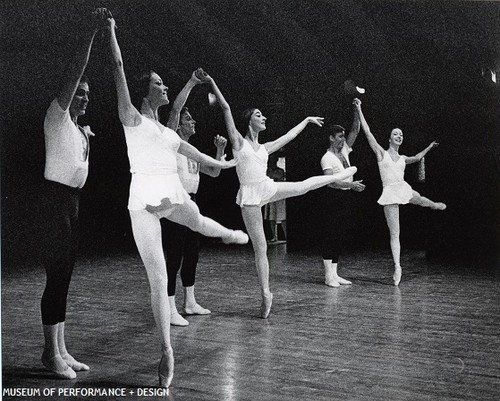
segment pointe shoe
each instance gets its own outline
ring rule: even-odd
[[[402,274],[402,270],[400,266],[396,266],[395,269],[395,271],[393,275],[394,285],[397,286],[398,286],[401,280]]]
[[[62,359],[65,361],[68,366],[72,368],[75,372],[78,371],[89,371],[90,367],[87,365],[83,363],[76,361],[68,352],[67,354],[61,355]]]
[[[240,230],[232,230],[231,234],[229,236],[222,239],[223,243],[228,244],[247,244],[249,240],[249,238],[247,234]]]
[[[174,359],[173,352],[172,348],[169,348],[166,353],[163,354],[158,368],[159,382],[159,386],[163,388],[169,388],[173,379],[174,369]]]
[[[327,286],[334,287],[340,287],[340,284],[336,279],[332,278],[325,278],[325,283]]]
[[[185,319],[177,312],[176,312],[170,315],[170,324],[176,326],[188,326],[189,324],[189,322]]]
[[[436,202],[434,209],[437,210],[445,210],[447,208],[446,204],[445,204],[441,202]]]
[[[50,358],[46,358],[42,355],[41,361],[44,366],[50,371],[54,373],[58,378],[70,380],[75,379],[77,376],[75,372],[62,358],[59,354]]]
[[[194,306],[185,306],[184,309],[185,314],[190,315],[206,315],[211,313],[211,311],[203,307],[196,303]]]
[[[339,276],[338,276],[334,278],[336,279],[335,280],[341,285],[351,285],[352,283],[352,282],[343,278]]]
[[[263,297],[261,305],[261,311],[260,309],[262,319],[267,319],[270,313],[271,307],[272,305],[273,295],[274,294],[270,293],[269,294],[263,295]]]

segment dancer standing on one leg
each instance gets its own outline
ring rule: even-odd
[[[184,313],[188,315],[200,315],[211,314],[210,310],[202,307],[196,301],[194,292],[196,271],[199,255],[200,238],[198,233],[193,231],[187,227],[168,220],[163,220],[163,244],[165,249],[168,279],[168,295],[170,307],[170,319],[171,325],[186,326],[190,323],[177,311],[175,300],[177,274],[179,269],[184,291]],[[195,127],[196,123],[185,104],[192,87],[202,82],[196,76],[196,70],[174,101],[167,126],[176,131],[180,138],[187,142],[196,132]],[[221,169],[209,166],[192,160],[177,152],[177,161],[178,173],[182,184],[191,198],[195,202],[200,180],[200,172],[213,177],[219,176]],[[217,150],[215,159],[219,160],[223,157],[227,142],[224,137],[218,135],[213,139]]]
[[[236,201],[241,207],[243,219],[254,249],[255,257],[255,262],[261,288],[262,299],[261,308],[261,318],[267,318],[270,312],[273,297],[269,285],[269,264],[267,256],[267,244],[264,231],[261,207],[267,203],[291,197],[298,196],[353,175],[356,171],[356,167],[349,167],[339,174],[326,176],[315,176],[300,182],[276,182],[266,176],[268,158],[270,154],[280,149],[300,134],[310,122],[321,127],[324,119],[320,117],[308,117],[284,135],[273,141],[262,144],[259,143],[259,134],[266,129],[266,119],[260,110],[254,108],[248,109],[243,113],[244,125],[244,136],[237,130],[232,116],[230,107],[212,78],[206,74],[205,79],[210,82],[215,95],[223,111],[226,125],[234,155],[238,158],[237,173],[240,183]]]
[[[109,14],[110,47],[114,77],[118,98],[119,119],[123,123],[132,175],[128,207],[130,214],[134,238],[146,270],[151,290],[151,304],[155,321],[160,333],[162,356],[158,370],[160,386],[168,387],[173,379],[174,360],[170,337],[170,311],[167,292],[167,273],[161,238],[160,218],[165,218],[188,227],[192,230],[211,237],[221,237],[225,243],[248,243],[248,237],[245,233],[228,229],[216,222],[200,214],[199,209],[182,186],[177,171],[177,152],[195,161],[217,168],[234,168],[235,162],[218,161],[202,153],[179,137],[173,130],[162,125],[158,120],[158,108],[169,103],[167,89],[159,75],[152,71],[143,74],[137,83],[137,96],[139,112],[132,102],[124,71],[121,53],[116,36],[114,19]]]
[[[339,276],[337,272],[339,257],[346,243],[351,240],[356,222],[358,193],[364,190],[365,186],[360,180],[354,181],[352,176],[341,181],[333,183],[324,188],[325,202],[323,220],[324,228],[322,254],[325,271],[325,284],[334,287],[351,284],[351,282]],[[360,123],[358,110],[355,104],[360,103],[360,99],[354,99],[354,119],[349,135],[345,138],[345,129],[339,125],[331,125],[326,127],[330,145],[327,151],[323,156],[320,162],[324,175],[338,174],[350,166],[349,155],[355,142],[360,129]]]
[[[65,84],[48,109],[45,119],[44,126],[46,157],[44,176],[46,180],[44,198],[46,225],[44,236],[43,264],[46,271],[46,285],[41,301],[41,312],[45,342],[42,358],[43,365],[59,377],[65,379],[76,379],[76,372],[89,370],[88,366],[77,361],[68,353],[65,342],[65,322],[68,291],[74,266],[78,240],[78,221],[80,193],[87,179],[89,163],[89,141],[92,134],[88,126],[82,127],[77,122],[79,117],[85,114],[89,98],[89,82],[83,74],[88,62],[93,41],[98,30],[105,26],[106,14],[105,9],[97,9],[93,14],[83,45],[69,67]]]
[[[411,186],[404,181],[404,172],[406,164],[415,163],[419,161],[432,149],[439,144],[434,141],[426,148],[416,155],[411,157],[399,155],[399,148],[403,141],[403,134],[400,128],[394,128],[391,132],[389,140],[389,147],[386,151],[378,144],[369,127],[363,115],[361,108],[361,103],[356,104],[360,117],[361,126],[367,138],[369,144],[376,156],[383,186],[383,191],[381,196],[378,201],[384,208],[384,212],[390,234],[390,244],[395,267],[393,278],[395,286],[399,285],[402,274],[402,269],[400,263],[400,236],[399,205],[409,203],[437,210],[443,210],[447,207],[444,203],[432,201],[412,189]]]

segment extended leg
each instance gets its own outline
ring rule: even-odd
[[[399,205],[395,204],[384,206],[384,212],[389,230],[390,236],[390,245],[395,267],[395,271],[393,277],[395,286],[399,285],[401,279],[402,271],[400,263],[400,234],[399,211]]]
[[[441,202],[435,202],[425,197],[421,196],[418,192],[414,191],[413,192],[413,197],[408,201],[412,204],[418,205],[424,207],[428,207],[435,210],[445,210],[447,205]]]
[[[261,310],[261,317],[265,319],[269,316],[272,303],[272,294],[269,287],[269,264],[267,256],[267,244],[263,227],[263,221],[260,207],[256,206],[244,206],[242,209],[242,216],[253,246],[255,257],[255,263],[260,284],[262,297]]]

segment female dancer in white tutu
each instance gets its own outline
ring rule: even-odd
[[[426,148],[416,155],[411,157],[399,155],[399,148],[403,141],[403,134],[400,128],[396,128],[391,131],[388,150],[384,150],[378,143],[372,133],[363,115],[361,108],[361,101],[355,104],[359,112],[361,126],[367,138],[369,144],[376,156],[383,186],[383,191],[378,203],[384,207],[384,212],[390,234],[390,244],[395,267],[393,278],[395,286],[399,285],[402,274],[402,269],[400,263],[400,240],[399,205],[409,203],[437,210],[443,210],[447,207],[444,203],[432,201],[413,190],[409,184],[404,181],[404,173],[406,164],[415,163],[419,161],[432,149],[439,144],[434,141]]]
[[[265,204],[287,198],[301,195],[313,190],[341,180],[353,175],[357,171],[356,167],[351,167],[336,175],[311,177],[301,182],[276,182],[266,176],[267,165],[269,154],[279,150],[300,134],[310,122],[321,127],[324,119],[320,117],[308,117],[284,135],[273,141],[259,144],[259,133],[266,129],[266,119],[259,109],[248,109],[243,113],[244,125],[243,135],[237,130],[228,104],[212,78],[206,74],[201,78],[210,82],[215,95],[223,111],[227,130],[234,154],[238,161],[236,169],[240,184],[236,201],[241,208],[243,219],[254,249],[256,266],[261,288],[262,300],[260,313],[262,318],[267,318],[270,312],[273,297],[269,285],[269,263],[267,257],[267,244],[263,226],[261,207]]]
[[[221,237],[225,243],[236,243],[243,244],[248,242],[248,236],[241,231],[229,230],[218,223],[201,215],[197,206],[191,199],[183,187],[177,173],[177,165],[176,156],[178,152],[195,161],[218,168],[234,168],[235,162],[219,161],[201,153],[189,143],[180,139],[176,132],[162,125],[158,120],[158,108],[169,103],[167,95],[167,88],[157,74],[151,71],[142,76],[139,85],[142,92],[139,97],[141,102],[140,111],[132,104],[126,79],[122,59],[115,32],[115,20],[108,14],[110,37],[110,48],[115,82],[117,91],[119,116],[124,128],[132,175],[128,207],[130,214],[134,238],[146,270],[151,290],[151,302],[154,318],[161,336],[162,356],[158,370],[161,387],[169,387],[173,377],[174,360],[170,339],[170,311],[167,290],[167,277],[165,259],[162,246],[160,218],[165,218],[188,227],[192,230],[211,237]]]

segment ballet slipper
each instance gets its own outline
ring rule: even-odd
[[[203,307],[196,303],[192,306],[187,306],[187,304],[184,308],[184,313],[188,315],[206,315],[211,313],[211,311]]]
[[[267,319],[270,313],[271,307],[272,306],[273,294],[269,292],[268,294],[263,294],[263,296],[261,306],[261,318],[263,319]]]
[[[401,266],[395,266],[395,271],[393,275],[394,285],[397,286],[398,286],[401,280],[402,275],[402,271]]]
[[[340,283],[333,278],[331,277],[329,278],[325,278],[325,283],[327,286],[334,287],[340,287]]]
[[[228,244],[247,244],[249,240],[249,238],[247,234],[240,230],[232,230],[230,235],[229,236],[222,239],[223,243]]]
[[[447,208],[446,204],[445,204],[441,202],[436,202],[434,207],[432,208],[435,210],[445,210]]]
[[[188,326],[189,324],[189,322],[185,319],[177,312],[170,314],[170,324],[176,326]]]
[[[90,367],[87,365],[83,363],[77,361],[68,353],[64,354],[61,354],[62,359],[65,361],[68,366],[72,368],[75,372],[78,371],[89,371]]]
[[[341,285],[351,285],[352,283],[352,282],[343,278],[339,276],[336,276],[334,279]]]
[[[169,388],[173,379],[174,369],[174,361],[173,350],[170,346],[163,354],[158,368],[159,382],[159,386],[163,388]]]
[[[42,355],[41,361],[44,366],[50,371],[54,373],[58,378],[70,380],[75,379],[77,376],[75,372],[62,358],[59,354],[58,354],[50,358],[46,358]]]

